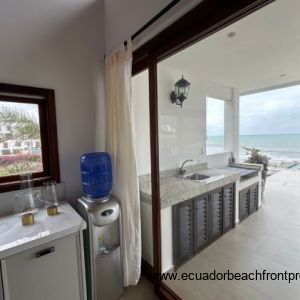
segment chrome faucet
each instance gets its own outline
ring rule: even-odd
[[[188,162],[193,162],[193,160],[191,159],[187,159],[189,160],[185,160],[182,164],[179,170],[179,176],[183,176],[186,172],[186,168],[185,170],[184,165]]]

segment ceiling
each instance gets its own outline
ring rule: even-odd
[[[300,8],[300,0],[277,0],[267,6],[186,49],[176,54],[161,63],[194,77],[208,79],[225,85],[239,88],[241,93],[246,93],[279,85],[285,85],[294,82],[300,81],[300,20],[299,16]],[[236,33],[232,38],[228,37],[228,33]]]
[[[168,11],[157,20],[149,27],[143,32],[137,36],[134,40],[134,48],[136,49],[168,27],[177,20],[193,8],[202,2],[204,0],[180,0],[177,4]],[[144,2],[151,3],[152,7],[155,3],[153,1],[143,0]],[[139,15],[144,10],[140,8]],[[145,6],[145,4],[140,4],[141,8]],[[167,1],[170,3],[173,1]],[[142,0],[137,0],[140,2]],[[162,1],[160,0],[160,4]],[[149,21],[150,19],[146,20]]]

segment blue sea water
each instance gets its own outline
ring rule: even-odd
[[[243,147],[256,148],[261,150],[264,154],[268,155],[273,163],[282,162],[291,162],[296,161],[300,162],[300,134],[266,134],[262,135],[240,135],[240,161],[244,161],[246,158],[246,153]],[[215,152],[222,149],[224,144],[224,136],[209,136],[207,142],[209,153]]]

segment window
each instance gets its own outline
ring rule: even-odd
[[[248,155],[245,148],[255,148],[260,150],[271,159],[270,162],[273,167],[280,167],[285,168],[289,166],[297,165],[300,161],[300,101],[300,84],[278,88],[274,88],[245,95],[240,97],[240,161],[244,161],[248,159]]]
[[[51,179],[60,181],[59,170],[56,124],[54,90],[4,84],[0,84],[0,188],[0,192],[17,189],[19,184],[19,175],[25,173],[32,173],[35,185],[40,185],[43,181]]]
[[[224,101],[218,99],[207,97],[206,100],[206,154],[209,155],[213,154],[222,153],[225,151],[224,148]]]
[[[21,173],[35,173],[42,172],[43,170],[41,147],[37,148],[34,147],[34,143],[41,140],[39,118],[39,112],[37,104],[0,101],[0,123],[7,128],[7,132],[1,134],[0,137],[0,177],[15,175],[19,175]],[[5,148],[9,148],[9,153],[1,153]],[[21,147],[22,143],[25,143],[26,147]]]

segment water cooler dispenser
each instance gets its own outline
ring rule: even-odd
[[[87,290],[88,300],[117,300],[123,293],[123,277],[121,253],[120,243],[121,233],[120,227],[121,215],[120,207],[117,199],[109,194],[112,186],[111,164],[109,155],[102,152],[100,153],[92,153],[86,154],[81,157],[81,176],[84,194],[78,201],[78,210],[82,217],[86,220],[88,227],[84,234],[85,255],[86,265]]]

